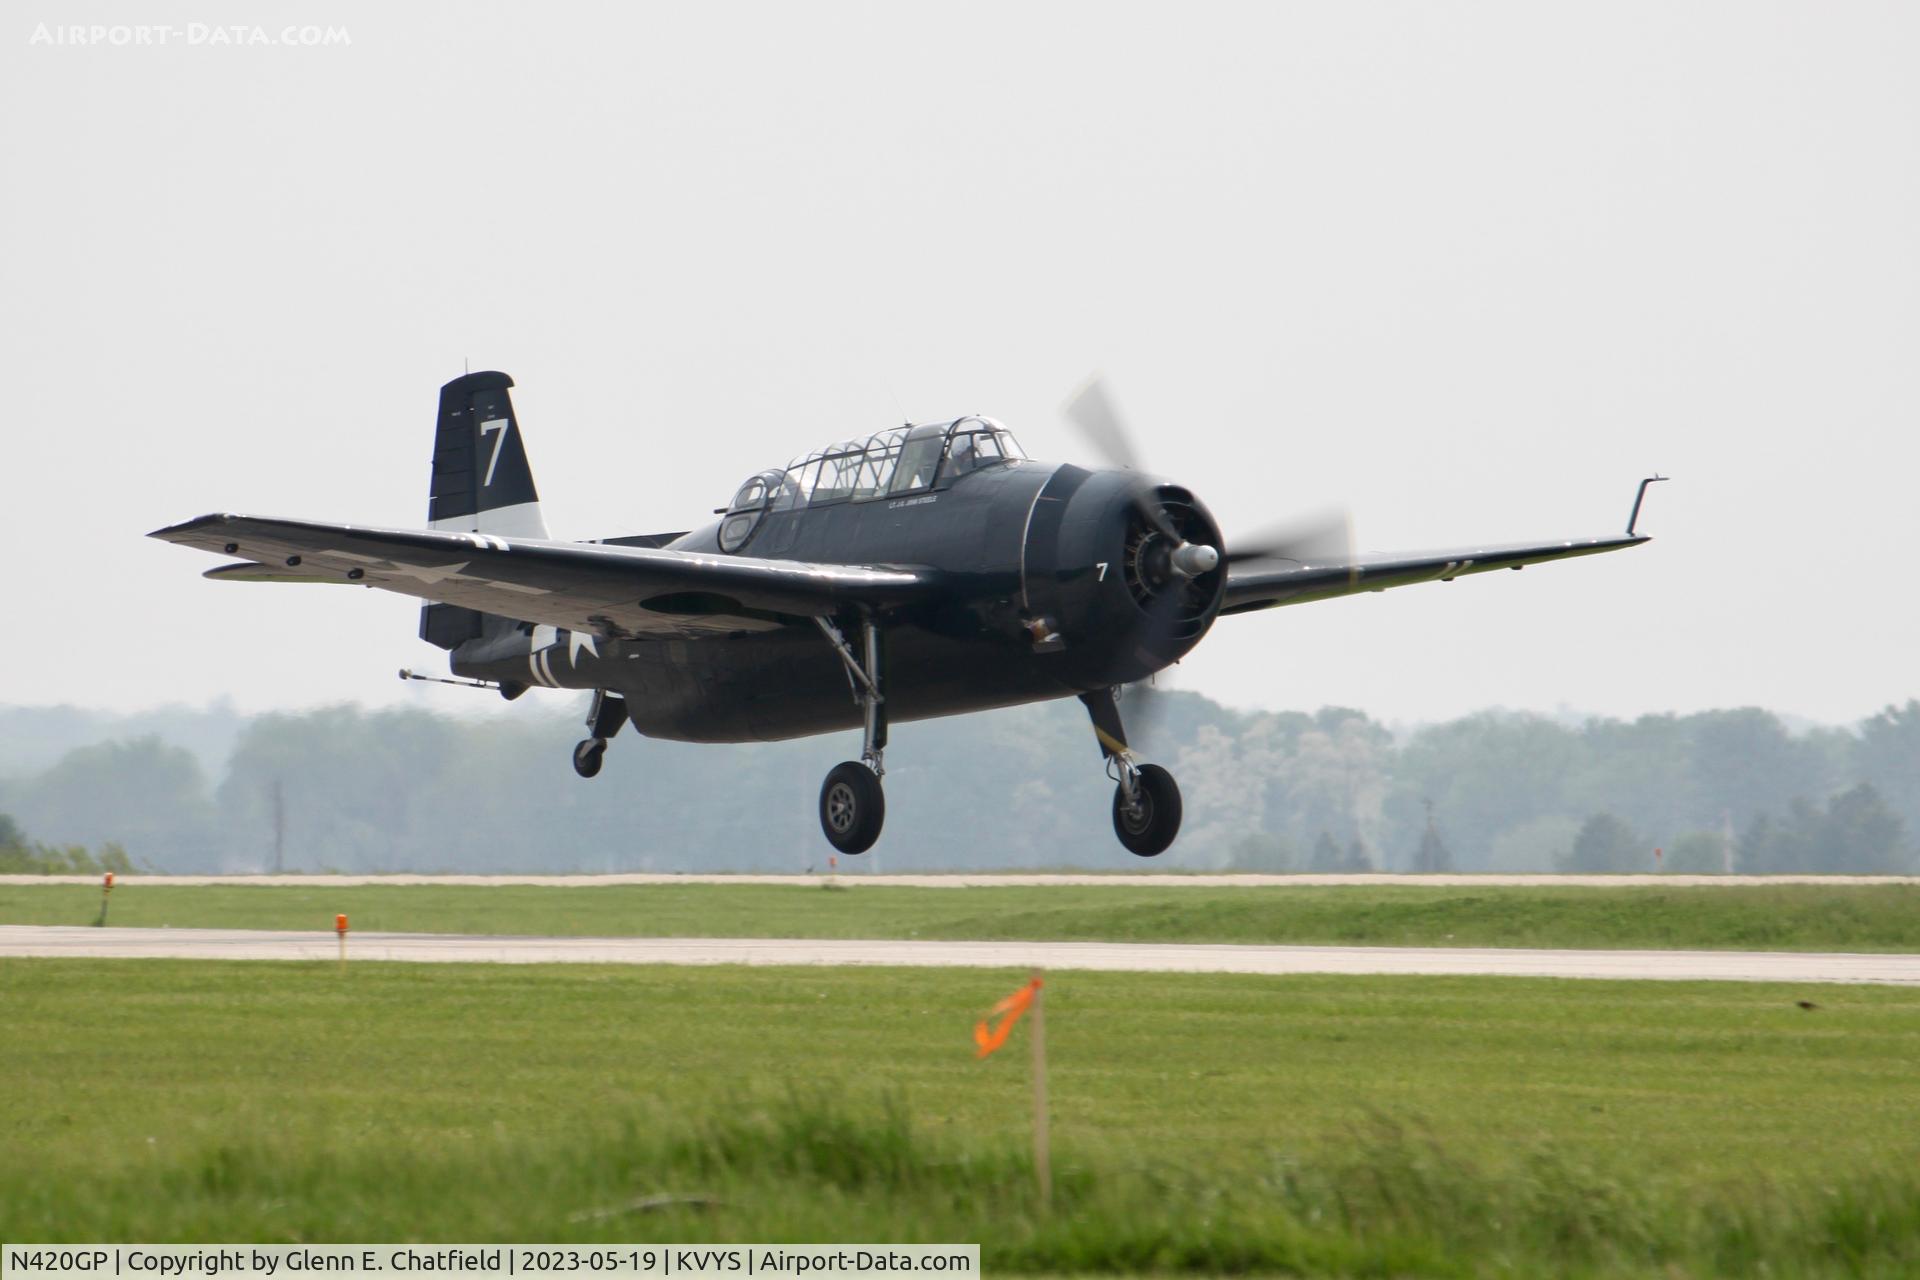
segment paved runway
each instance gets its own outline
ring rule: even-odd
[[[1262,974],[1489,975],[1567,978],[1920,984],[1920,956],[1708,951],[1611,951],[1041,942],[978,942],[520,937],[355,933],[348,938],[350,958],[418,962],[818,965],[1009,968]],[[338,954],[333,934],[235,930],[0,926],[0,958],[25,956],[255,960],[331,960]]]
[[[1709,887],[1798,884],[1851,885],[1920,884],[1920,877],[1783,875],[1779,876],[1686,875],[1308,874],[1286,875],[1224,873],[1004,874],[867,874],[854,867],[831,878],[846,887],[972,888],[979,887],[1068,886],[1183,888],[1361,886],[1394,887]],[[212,885],[330,887],[373,885],[403,886],[432,885],[587,887],[618,885],[729,884],[816,886],[828,877],[820,875],[613,873],[569,875],[386,874],[382,875],[117,875],[115,884],[127,887],[189,887]],[[0,885],[100,884],[100,876],[0,875]]]

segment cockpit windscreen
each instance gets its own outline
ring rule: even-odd
[[[772,494],[771,510],[912,494],[942,486],[972,471],[1023,459],[1025,455],[1006,428],[991,418],[969,417],[946,423],[913,425],[882,432],[863,441],[844,441],[795,460],[777,481],[768,472],[765,492]]]

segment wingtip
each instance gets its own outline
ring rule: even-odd
[[[1626,528],[1626,534],[1630,537],[1637,537],[1637,524],[1647,491],[1651,484],[1668,481],[1669,477],[1656,473],[1641,480],[1639,484]]]
[[[177,524],[163,527],[150,532],[144,536],[167,541],[177,541],[180,535],[201,530],[213,525],[225,523],[233,518],[231,513],[210,513]]]

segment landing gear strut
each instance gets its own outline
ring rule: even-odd
[[[829,772],[820,792],[819,811],[823,832],[836,850],[852,855],[867,851],[878,839],[885,819],[885,800],[881,780],[884,773],[883,755],[887,740],[887,722],[882,684],[883,657],[881,631],[871,616],[862,621],[862,653],[857,657],[836,625],[823,617],[815,620],[845,665],[855,701],[864,711],[862,755],[860,760],[840,763]]]
[[[1117,690],[1101,690],[1080,694],[1080,699],[1087,708],[1110,775],[1117,782],[1113,803],[1113,827],[1122,845],[1137,856],[1152,857],[1164,852],[1176,839],[1182,820],[1182,802],[1174,777],[1160,765],[1139,763],[1128,746],[1117,703]]]
[[[585,721],[591,736],[577,744],[573,751],[573,767],[581,778],[592,778],[600,772],[608,742],[627,721],[627,708],[622,695],[598,688]]]

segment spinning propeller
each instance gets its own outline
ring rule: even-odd
[[[1175,635],[1188,618],[1201,579],[1222,565],[1247,565],[1270,561],[1310,564],[1348,559],[1353,545],[1351,520],[1345,511],[1329,511],[1268,525],[1244,539],[1233,540],[1224,548],[1188,540],[1187,531],[1198,529],[1199,521],[1183,521],[1185,494],[1165,486],[1143,482],[1134,495],[1141,524],[1130,542],[1128,560],[1129,583],[1148,615],[1143,637],[1152,646]],[[1062,411],[1100,458],[1113,468],[1142,471],[1141,455],[1102,377],[1095,375],[1067,402]],[[1130,740],[1146,736],[1165,710],[1151,678],[1127,686],[1126,698],[1132,705]]]

